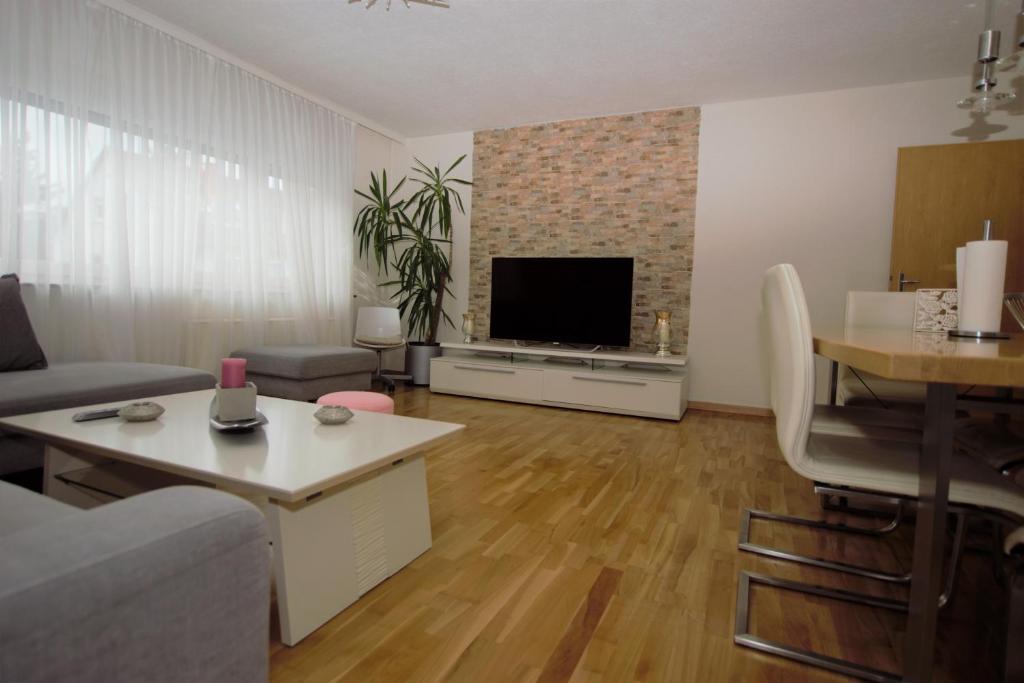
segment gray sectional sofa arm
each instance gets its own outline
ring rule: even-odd
[[[270,595],[270,560],[265,519],[252,504],[222,492],[196,487],[176,487],[155,491],[86,511],[77,511],[0,537],[0,681],[132,681],[248,681],[267,681]]]
[[[211,373],[191,368],[144,363],[114,362],[68,362],[51,364],[47,369],[0,372],[0,417],[98,404],[119,404],[134,400],[168,394],[211,389],[217,381]],[[43,443],[28,437],[6,435],[0,429],[0,475],[43,466]]]

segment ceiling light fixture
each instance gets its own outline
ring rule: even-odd
[[[986,114],[996,108],[1010,103],[1017,97],[1012,92],[996,92],[995,88],[998,83],[995,72],[997,67],[1004,70],[1013,66],[1006,66],[1012,61],[1014,67],[1020,60],[1020,52],[1003,60],[999,59],[1001,32],[993,29],[994,0],[986,0],[985,30],[979,34],[977,62],[980,74],[974,83],[975,94],[964,98],[958,102],[957,106],[979,113]],[[1024,0],[1022,0],[1021,15],[1024,15]],[[1024,46],[1024,36],[1020,42]]]
[[[401,0],[407,8],[411,8],[411,3],[419,4],[447,9],[449,6],[448,0]],[[349,0],[349,4],[362,3],[366,9],[369,9],[378,3],[378,0]],[[384,0],[385,11],[389,11],[393,0]]]

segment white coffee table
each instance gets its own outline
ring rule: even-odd
[[[324,426],[314,420],[315,404],[260,396],[258,405],[270,423],[248,434],[222,434],[211,429],[207,418],[213,390],[154,397],[167,411],[154,423],[128,423],[118,418],[81,423],[71,421],[74,413],[101,405],[0,418],[0,427],[39,438],[46,443],[45,493],[85,508],[100,502],[79,486],[68,485],[69,473],[87,473],[77,481],[118,480],[117,467],[159,475],[152,470],[209,484],[254,501],[267,516],[274,549],[274,568],[282,642],[293,645],[428,549],[432,544],[423,449],[462,429],[464,425],[360,411],[346,425]]]

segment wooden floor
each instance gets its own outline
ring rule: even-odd
[[[736,549],[740,511],[748,506],[806,515],[820,512],[809,484],[788,470],[776,447],[771,420],[691,411],[678,423],[435,395],[424,389],[409,389],[396,395],[397,413],[467,424],[465,432],[427,454],[433,548],[292,649],[272,638],[272,681],[470,681],[835,681],[843,678],[737,647],[732,642],[737,571],[745,569],[903,598],[899,591],[739,553]],[[753,593],[753,625],[757,634],[895,671],[899,664],[903,627],[899,615],[759,588]],[[940,680],[992,681],[1000,645],[997,627],[999,596],[984,556],[968,556],[956,603],[945,613],[939,648]],[[754,527],[756,540],[891,569],[909,566],[909,528],[886,540],[829,536],[765,524]]]

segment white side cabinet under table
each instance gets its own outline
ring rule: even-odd
[[[581,351],[481,342],[477,343],[442,343],[443,355],[431,360],[430,389],[435,392],[569,408],[678,420],[686,410],[688,393],[687,359],[683,355],[660,358],[650,353],[632,352]]]

